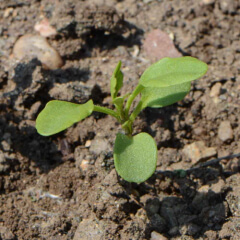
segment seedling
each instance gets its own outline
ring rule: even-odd
[[[114,148],[114,162],[116,170],[121,177],[127,181],[132,182],[140,183],[148,179],[154,172],[156,168],[157,158],[157,147],[153,138],[148,133],[140,133],[133,136],[133,130],[132,126],[134,121],[141,111],[147,107],[160,108],[174,103],[184,98],[190,90],[192,80],[195,80],[203,76],[207,71],[207,65],[199,60],[191,57],[182,57],[178,58],[164,58],[149,67],[142,75],[137,86],[133,92],[122,96],[118,96],[119,91],[123,85],[123,74],[120,69],[121,67],[121,62],[118,63],[111,78],[111,91],[112,102],[115,107],[115,110],[100,106],[94,105],[92,99],[83,104],[76,104],[64,101],[55,100],[48,102],[46,106],[38,116],[36,122],[36,128],[39,134],[46,136],[52,135],[64,130],[77,122],[82,120],[90,115],[94,111],[112,115],[121,125],[125,133],[118,133],[116,137]],[[141,98],[135,108],[131,110],[132,104],[138,94],[141,94]]]

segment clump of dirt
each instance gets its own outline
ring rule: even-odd
[[[206,167],[198,167],[189,171],[193,163],[240,153],[239,136],[239,91],[240,87],[239,68],[240,59],[239,50],[239,3],[233,0],[191,1],[139,1],[135,0],[115,1],[87,1],[66,0],[59,2],[43,1],[4,1],[0,7],[0,54],[1,58],[0,77],[0,239],[26,239],[154,239],[158,238],[179,239],[240,239],[239,203],[240,199],[239,182],[240,161],[238,155],[234,158],[225,158]],[[116,134],[121,128],[111,117],[96,113],[66,131],[50,137],[42,137],[35,131],[35,118],[49,100],[57,99],[83,103],[92,98],[96,104],[112,107],[109,90],[110,84],[109,80],[117,62],[121,59],[125,78],[122,93],[127,93],[136,86],[140,75],[152,63],[150,55],[143,48],[147,34],[158,28],[169,35],[178,51],[183,55],[190,55],[208,63],[209,71],[204,78],[193,83],[191,91],[183,101],[162,109],[145,109],[135,123],[135,132],[146,131],[154,137],[158,146],[158,163],[156,173],[146,182],[139,185],[128,183],[118,177],[114,168],[112,151]],[[57,34],[48,38],[48,43],[58,51],[64,62],[62,69],[50,70],[45,69],[39,60],[28,58],[18,61],[12,57],[13,46],[18,38],[26,34],[37,34],[34,30],[34,25],[44,17],[48,19],[49,23],[57,30]],[[201,157],[192,154],[201,146]]]

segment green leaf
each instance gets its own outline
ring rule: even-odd
[[[195,58],[191,57],[181,57],[179,58],[164,58],[149,67],[143,74],[140,79],[140,83],[145,87],[155,87],[159,88],[171,86],[195,80],[203,76],[207,72],[208,66],[203,62]]]
[[[154,88],[148,87],[143,90],[141,94],[142,94],[141,98],[142,106],[142,110],[146,107],[158,108],[170,105],[176,102],[181,100],[187,95],[190,90],[191,86],[191,82],[186,82],[188,83],[184,83],[167,87],[161,88]]]
[[[115,106],[120,106],[118,107],[122,108],[124,102],[124,98],[122,97],[116,97],[113,101],[113,102]]]
[[[48,102],[44,109],[42,111],[38,116],[36,122],[36,128],[39,134],[46,136],[52,135],[64,130],[72,125],[77,122],[78,122],[87,117],[92,113],[94,106],[92,100],[89,100],[87,103],[83,104],[76,104],[64,101],[53,100],[53,101]]]
[[[156,168],[157,158],[157,147],[155,142],[153,138],[149,134],[145,133],[141,133],[135,136],[131,137],[118,133],[115,141],[114,152],[114,162],[116,170],[121,177],[125,180],[129,182],[134,182],[139,183],[143,182],[149,178],[154,172]]]
[[[120,69],[121,67],[121,61],[119,61],[117,67],[115,69],[113,74],[111,78],[111,95],[112,99],[115,99],[116,98],[119,91],[123,85],[123,74]]]

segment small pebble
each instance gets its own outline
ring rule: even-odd
[[[220,95],[221,89],[222,84],[219,82],[217,82],[211,89],[210,93],[210,97],[218,97]]]
[[[151,236],[150,240],[167,240],[167,238],[161,234],[157,232],[153,231],[151,234]]]
[[[218,130],[218,136],[221,141],[226,142],[233,139],[233,131],[231,125],[229,121],[224,121],[222,122],[221,122],[219,127]]]
[[[13,13],[14,9],[15,8],[10,7],[8,8],[4,11],[3,17],[6,18],[7,18]]]
[[[36,58],[38,58],[41,62],[45,68],[53,70],[56,69],[60,68],[63,64],[63,62],[58,52],[53,48],[52,48],[44,37],[37,35],[28,34],[19,38],[16,42],[13,49],[13,53],[14,57],[21,60],[25,57]]]
[[[89,165],[89,161],[87,160],[83,160],[82,159],[81,164],[80,166],[83,171],[86,171],[88,169]]]
[[[85,144],[86,149],[87,148],[91,146],[91,140],[87,140]]]
[[[143,47],[147,55],[151,61],[156,61],[161,59],[165,57],[170,57],[174,58],[179,57],[182,55],[176,49],[172,40],[167,33],[164,32],[159,29],[154,29],[156,30],[153,30],[147,35],[143,45]]]
[[[2,146],[4,151],[10,151],[11,147],[9,143],[7,141],[3,140],[1,143]]]
[[[214,1],[216,0],[202,0],[202,3],[205,5],[210,5],[216,2]]]

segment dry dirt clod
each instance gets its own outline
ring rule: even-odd
[[[164,32],[159,29],[154,29],[156,30],[153,30],[147,35],[143,45],[143,47],[147,55],[150,59],[152,61],[156,61],[161,59],[165,57],[180,57],[181,55],[177,50],[174,45],[172,40],[167,33]]]
[[[226,199],[232,215],[235,216],[240,216],[240,187],[239,185],[240,175],[232,175],[227,181],[229,186],[232,190],[227,193]]]
[[[102,153],[107,152],[111,150],[111,147],[108,141],[105,139],[101,137],[97,137],[92,140],[90,148],[90,152],[94,153],[94,154],[98,155]]]
[[[183,150],[183,152],[190,160],[191,158],[192,163],[195,164],[199,162],[207,159],[216,155],[217,153],[216,149],[213,147],[206,147],[204,142],[203,141],[199,141],[185,146]]]
[[[223,141],[224,142],[226,142],[233,139],[233,131],[231,125],[229,121],[224,121],[222,122],[221,122],[219,127],[218,130],[218,135],[219,139]]]
[[[14,57],[21,60],[25,57],[32,58],[37,58],[40,60],[44,67],[45,67],[52,70],[60,68],[63,64],[63,62],[58,52],[53,48],[52,48],[44,37],[38,35],[26,34],[18,39],[15,44],[13,49],[13,53]]]
[[[1,239],[6,240],[11,240],[15,239],[15,235],[7,228],[3,226],[0,226],[0,235]]]
[[[90,240],[99,240],[104,239],[104,231],[105,227],[103,221],[92,221],[92,219],[84,219],[79,225],[75,233],[73,240],[87,239]]]

